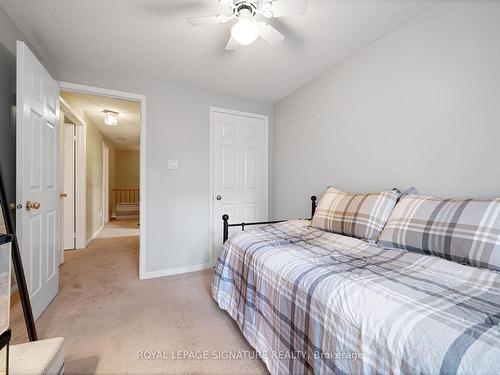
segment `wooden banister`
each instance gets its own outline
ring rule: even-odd
[[[140,201],[140,189],[123,189],[119,188],[121,189],[112,189],[114,200],[115,206],[116,204],[125,203],[139,203]]]

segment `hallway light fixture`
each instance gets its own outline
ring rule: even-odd
[[[106,125],[111,126],[116,126],[118,123],[118,112],[111,111],[107,110],[105,110],[104,113],[104,121]]]

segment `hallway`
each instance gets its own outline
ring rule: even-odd
[[[200,373],[200,360],[172,359],[138,359],[138,351],[161,351],[167,353],[175,351],[243,351],[247,353],[254,353],[243,337],[234,323],[212,300],[209,287],[211,271],[206,271],[140,281],[137,274],[139,234],[136,220],[125,220],[108,223],[96,239],[84,250],[65,251],[65,262],[60,269],[60,291],[37,322],[39,338],[63,336],[65,340],[65,368],[67,374],[112,373],[116,374],[131,373]],[[227,360],[204,360],[203,373],[267,373],[262,361],[254,358],[255,354],[247,354],[251,358]],[[14,344],[27,341],[21,308],[18,302],[12,309],[11,321]]]
[[[140,236],[139,219],[128,219],[126,220],[114,220],[106,224],[99,234],[98,234],[96,239],[101,239],[121,237]]]

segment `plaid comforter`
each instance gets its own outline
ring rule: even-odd
[[[311,228],[308,221],[291,221],[266,227],[250,232],[241,232],[227,242],[217,263],[212,282],[212,293],[217,302],[237,323],[246,339],[257,351],[272,374],[332,373],[341,374],[500,374],[500,273],[462,265],[440,258],[398,250],[383,249],[360,240]]]

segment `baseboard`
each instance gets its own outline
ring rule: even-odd
[[[171,268],[163,270],[144,272],[140,277],[141,280],[154,278],[174,275],[192,272],[205,270],[211,268],[210,263],[204,263],[202,264],[180,267]]]
[[[90,238],[85,241],[85,247],[83,248],[86,248],[90,243],[92,241],[96,238],[103,229],[104,227],[104,223],[101,227],[96,230],[96,231]]]
[[[97,237],[104,227],[104,223],[102,226],[101,224],[101,227],[97,229],[95,233],[93,234],[92,239],[95,239]]]

